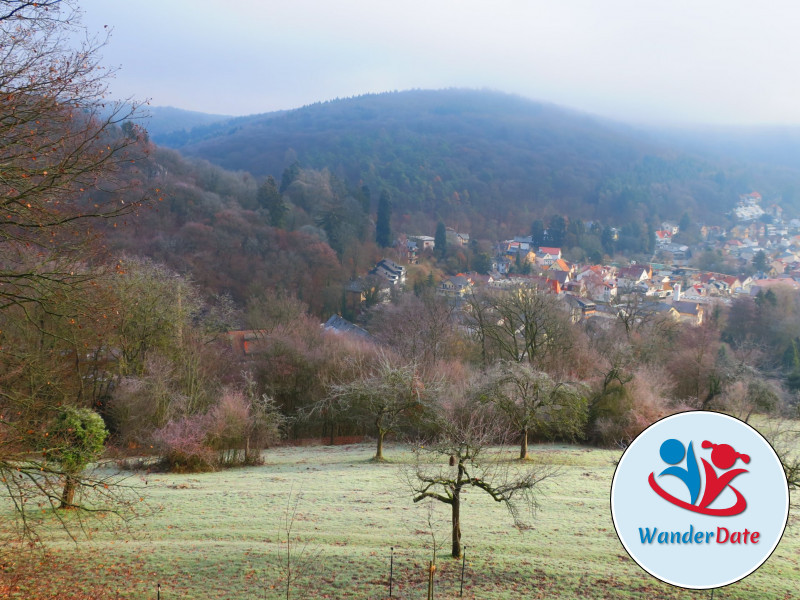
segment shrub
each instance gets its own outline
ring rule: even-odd
[[[213,471],[217,464],[215,452],[207,443],[210,420],[208,415],[191,415],[168,423],[154,433],[153,437],[161,455],[160,465],[163,469],[178,473],[199,472]]]

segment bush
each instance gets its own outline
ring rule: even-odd
[[[165,470],[177,473],[204,472],[215,470],[217,463],[215,452],[206,442],[211,420],[208,415],[192,415],[170,422],[165,426],[155,432],[153,438],[162,457],[159,466]]]
[[[663,372],[655,368],[640,368],[629,383],[625,384],[614,383],[595,393],[591,408],[589,437],[596,443],[605,446],[626,446],[642,431],[654,422],[672,413],[686,409],[682,406],[670,406],[666,398],[666,393],[670,382]]]

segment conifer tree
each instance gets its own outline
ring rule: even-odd
[[[392,239],[390,223],[391,215],[391,202],[389,192],[385,190],[381,193],[377,209],[376,232],[376,241],[378,245],[385,248],[392,245]]]
[[[439,259],[446,257],[447,252],[446,229],[444,223],[440,221],[437,225],[434,241],[434,252]]]

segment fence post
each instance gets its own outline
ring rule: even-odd
[[[390,564],[390,568],[389,591],[389,595],[390,599],[392,597],[393,583],[393,555],[394,547],[391,547]]]
[[[160,600],[160,583],[157,583],[157,600]]]
[[[465,573],[465,558],[467,546],[464,545],[462,553],[462,564],[461,575],[460,588],[459,597],[463,597],[464,571]]]

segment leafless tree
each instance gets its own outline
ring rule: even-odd
[[[461,556],[462,519],[461,502],[468,489],[480,490],[507,508],[517,527],[527,527],[527,516],[532,516],[537,505],[535,493],[539,484],[553,474],[552,470],[541,467],[519,467],[504,460],[503,453],[494,446],[503,442],[506,433],[495,416],[479,407],[458,403],[440,409],[436,418],[439,433],[431,439],[416,445],[414,449],[414,462],[404,473],[415,503],[429,498],[451,506],[451,556],[457,558]]]
[[[540,366],[555,354],[562,355],[571,349],[573,332],[564,309],[556,296],[547,290],[534,286],[520,285],[508,290],[489,290],[471,295],[467,300],[469,326],[480,342],[485,365],[494,357],[517,362],[527,362]]]
[[[374,318],[374,323],[377,337],[407,359],[416,361],[423,368],[434,367],[436,363],[446,357],[456,340],[454,320],[455,307],[451,302],[428,291],[419,297],[407,294],[402,297],[399,302],[379,307]]]
[[[6,0],[0,3],[0,190],[0,242],[0,309],[43,302],[54,287],[76,285],[86,280],[86,273],[76,273],[71,267],[77,257],[82,258],[95,237],[88,228],[93,219],[113,219],[136,210],[140,202],[123,201],[117,193],[135,178],[128,176],[144,156],[141,140],[123,135],[117,126],[133,116],[129,104],[110,105],[106,100],[108,72],[100,65],[99,52],[106,40],[87,37],[72,0],[37,2]],[[83,33],[86,40],[76,49],[72,43]]]
[[[348,381],[329,384],[328,395],[315,404],[308,415],[335,413],[370,427],[377,437],[375,461],[384,461],[383,450],[384,440],[387,435],[398,431],[401,427],[422,416],[435,402],[441,390],[441,384],[436,378],[424,378],[415,362],[404,362],[387,354],[380,354],[375,362],[360,360],[360,364],[348,371],[357,373],[355,378]]]
[[[75,301],[91,290],[94,273],[81,264],[91,253],[96,236],[90,229],[93,221],[119,218],[136,210],[142,203],[122,194],[145,155],[145,143],[132,127],[125,136],[117,125],[133,116],[129,104],[106,102],[108,72],[100,64],[99,52],[106,40],[87,35],[73,0],[0,1],[0,231],[0,380],[0,486],[14,505],[21,539],[39,540],[32,512],[60,505],[64,478],[71,475],[57,463],[47,461],[40,453],[49,426],[61,404],[87,402],[82,392],[82,348],[74,343],[78,339],[68,328],[96,331],[84,305]],[[113,512],[124,516],[137,503],[117,477],[85,474],[73,475],[84,494],[75,504],[77,516],[67,520],[55,513],[72,536],[84,515]],[[24,348],[11,344],[9,335],[32,342]],[[20,369],[32,375],[22,386]]]
[[[536,371],[529,364],[503,361],[490,368],[474,392],[479,401],[493,404],[509,421],[511,425],[520,435],[520,460],[528,459],[528,438],[531,433],[547,437],[561,437],[573,439],[582,437],[587,419],[587,389],[562,381],[554,381],[548,374]]]

